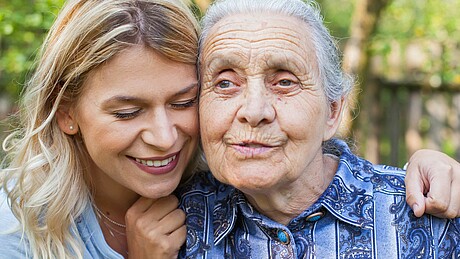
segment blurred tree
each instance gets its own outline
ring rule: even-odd
[[[33,68],[34,57],[47,32],[55,18],[55,15],[65,0],[31,0],[27,1],[23,0],[0,0],[0,7],[0,95],[7,95],[11,98],[16,99],[21,89],[20,85],[23,84],[26,76]]]
[[[201,13],[202,14],[203,14],[209,5],[212,1],[213,0],[194,0],[193,3],[194,4],[200,9]]]
[[[380,117],[380,108],[378,94],[378,85],[368,77],[369,43],[378,25],[380,16],[385,7],[389,4],[390,0],[358,0],[356,4],[350,28],[350,36],[345,47],[344,52],[343,64],[345,71],[355,76],[361,84],[362,93],[358,96],[358,91],[354,92],[349,100],[349,106],[352,111],[347,112],[344,120],[344,124],[349,134],[352,128],[359,139],[366,144],[365,158],[371,161],[379,161],[378,124]],[[361,110],[361,113],[357,120],[352,120],[356,103],[357,100],[366,108]],[[355,122],[355,126],[351,126],[351,122]],[[364,130],[365,134],[360,133]],[[361,137],[363,134],[366,138]]]
[[[410,154],[413,150],[425,147],[439,149],[460,159],[460,33],[459,0],[317,0],[324,16],[326,25],[339,40],[339,45],[344,51],[344,67],[358,76],[359,110],[353,113],[353,126],[346,127],[353,130],[350,136],[359,140],[359,153],[372,161],[396,164],[407,159],[406,151]],[[9,106],[5,104],[5,100],[16,100],[27,75],[33,71],[35,54],[64,0],[0,0],[0,120]],[[189,0],[196,15],[200,18],[212,0]]]

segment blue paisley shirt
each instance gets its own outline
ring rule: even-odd
[[[405,201],[404,171],[389,166],[377,166],[352,154],[347,145],[343,141],[335,140],[331,142],[335,147],[340,160],[337,172],[330,185],[315,203],[287,225],[280,224],[258,213],[247,201],[244,195],[234,188],[219,182],[208,171],[197,174],[189,184],[180,190],[181,204],[187,215],[187,238],[186,247],[182,249],[179,257],[184,258],[460,258],[460,220],[439,219],[429,215],[418,218],[413,215],[412,211]]]

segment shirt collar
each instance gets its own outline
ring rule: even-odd
[[[343,141],[337,140],[332,140],[329,144],[336,148],[334,152],[340,157],[339,166],[332,182],[326,190],[314,204],[289,223],[288,228],[293,229],[301,227],[300,225],[305,224],[305,218],[311,214],[323,208],[340,220],[349,224],[362,228],[372,229],[374,224],[373,184],[371,180],[373,175],[373,167],[371,163],[354,155]],[[235,189],[216,204],[213,211],[214,241],[215,245],[222,241],[234,227],[236,222],[239,209],[244,216],[253,220],[259,221],[258,223],[268,227],[272,227],[267,218],[255,211],[240,191]]]

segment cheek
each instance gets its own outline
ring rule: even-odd
[[[107,124],[101,126],[95,123],[87,127],[81,129],[82,133],[83,139],[88,150],[94,152],[100,152],[99,148],[105,152],[117,151],[118,152],[123,149],[130,145],[136,137],[137,133],[134,126],[120,125],[118,126]]]
[[[181,113],[176,115],[175,121],[177,121],[177,125],[179,125],[180,129],[188,136],[189,136],[193,139],[198,139],[199,133],[198,111],[197,109],[189,109],[189,110],[182,112]]]
[[[308,102],[304,100],[294,100],[277,106],[277,118],[281,128],[289,137],[292,140],[301,142],[308,141],[312,138],[317,138],[318,140],[322,140],[323,132],[325,129],[327,115],[325,109],[320,104],[316,103]]]
[[[90,113],[95,109],[81,110],[78,119],[79,130],[80,130],[83,140],[87,149],[90,154],[101,156],[101,152],[111,153],[115,152],[119,152],[131,145],[138,135],[140,126],[137,121],[123,122],[115,122],[112,117],[96,112]]]
[[[230,127],[234,117],[233,106],[233,100],[223,100],[215,98],[210,98],[204,97],[200,102],[200,113],[199,111],[200,119],[201,137],[204,143],[208,141],[216,141],[222,137],[222,136]]]

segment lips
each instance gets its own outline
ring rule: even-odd
[[[240,143],[231,144],[231,145],[235,150],[245,158],[253,158],[257,157],[262,156],[273,150],[274,148],[278,147],[278,145],[263,143],[248,141],[238,142]]]
[[[180,156],[180,151],[163,157],[141,158],[136,158],[132,157],[131,160],[142,170],[147,173],[157,175],[166,174],[174,170],[178,163]]]
[[[247,142],[244,142],[237,144],[238,146],[252,148],[265,148],[263,147],[269,148],[274,146],[270,145],[264,144],[259,143]]]

